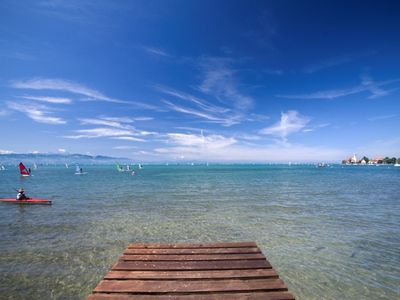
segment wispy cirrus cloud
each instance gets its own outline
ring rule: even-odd
[[[37,105],[30,103],[26,103],[8,102],[7,104],[9,109],[20,112],[24,114],[31,119],[39,123],[50,124],[55,125],[66,124],[65,120],[59,117],[52,116],[53,111],[50,107],[43,105]]]
[[[348,96],[364,92],[370,92],[371,95],[367,99],[372,99],[384,96],[389,94],[398,88],[387,90],[382,89],[381,87],[400,82],[400,78],[383,81],[376,82],[367,76],[363,76],[361,84],[347,89],[340,89],[320,91],[307,94],[287,95],[275,95],[280,98],[297,99],[326,99],[331,100],[336,98]]]
[[[123,140],[128,141],[143,142],[147,141],[145,139],[129,136],[119,136],[117,137],[113,137],[113,139]]]
[[[93,89],[81,84],[76,82],[63,79],[53,78],[39,78],[41,77],[24,80],[15,80],[11,81],[11,87],[18,89],[43,90],[49,90],[66,92],[76,94],[87,98],[80,100],[95,101],[103,101],[112,103],[125,104],[133,106],[144,109],[156,110],[160,108],[149,104],[136,101],[130,101],[117,99],[109,97],[97,90]]]
[[[398,114],[392,114],[388,115],[380,115],[368,118],[366,119],[369,121],[373,121],[384,120],[394,118],[398,116]]]
[[[123,145],[121,146],[117,146],[113,147],[113,149],[120,150],[124,150],[137,149],[137,147],[135,146],[127,145]]]
[[[114,102],[112,101],[116,100],[106,96],[100,92],[96,90],[87,87],[81,84],[75,82],[62,79],[42,78],[35,78],[27,80],[17,80],[11,81],[11,85],[13,88],[22,89],[45,90],[55,90],[64,91],[72,93],[86,96],[90,98]]]
[[[148,53],[152,55],[160,56],[165,57],[169,57],[172,55],[170,55],[163,49],[154,47],[144,46],[143,45],[143,49]]]
[[[21,98],[29,100],[34,100],[42,102],[50,103],[55,104],[68,104],[72,103],[72,100],[69,98],[61,97],[57,97],[39,96],[23,96],[19,97]]]
[[[338,57],[327,60],[310,66],[305,69],[304,72],[308,74],[311,74],[321,70],[337,66],[345,64],[350,62],[353,60],[352,57],[348,56],[341,56],[343,57]]]
[[[190,102],[194,104],[203,110],[212,113],[225,113],[231,111],[227,108],[223,107],[212,104],[205,100],[190,94],[180,91],[163,86],[159,85],[156,85],[155,88],[159,91],[165,94]]]
[[[170,109],[183,113],[196,116],[197,117],[204,119],[209,122],[214,123],[220,124],[224,126],[231,126],[240,123],[242,117],[238,115],[227,116],[223,115],[217,115],[205,112],[198,109],[191,108],[178,105],[166,100],[162,100]]]
[[[127,117],[115,117],[101,116],[96,118],[79,118],[78,121],[83,125],[88,125],[103,126],[101,127],[75,130],[74,133],[75,134],[63,136],[70,139],[95,138],[110,138],[131,141],[145,141],[143,137],[154,135],[158,135],[158,133],[144,130],[140,130],[131,125],[134,121],[134,119]]]
[[[265,128],[259,131],[262,134],[275,136],[281,138],[283,142],[286,142],[289,135],[300,131],[306,127],[310,120],[310,118],[301,115],[296,111],[287,111],[286,113],[282,111],[280,121],[269,127]]]
[[[124,120],[125,122],[121,122],[121,118],[117,121],[118,118],[112,119],[114,118],[82,118],[78,119],[82,125],[95,125],[106,126],[124,129],[133,129],[133,126],[125,123],[130,123],[132,122],[127,122]]]
[[[68,135],[63,137],[71,139],[92,138],[111,137],[125,136],[128,136],[132,135],[132,132],[128,130],[119,129],[113,128],[101,127],[99,128],[85,129],[75,130],[75,135]]]
[[[254,102],[253,98],[240,92],[238,86],[235,76],[236,71],[232,66],[232,61],[231,59],[215,57],[203,57],[200,62],[200,66],[203,73],[203,78],[202,82],[197,88],[202,92],[213,96],[223,103],[232,105],[237,109],[246,110],[252,107]]]

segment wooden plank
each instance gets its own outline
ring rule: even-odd
[[[128,248],[134,248],[139,249],[143,248],[148,249],[182,249],[205,248],[238,248],[257,247],[256,243],[254,242],[242,242],[238,243],[212,243],[190,244],[183,243],[179,244],[171,244],[149,243],[133,243],[128,246]]]
[[[181,279],[189,280],[204,279],[222,279],[255,278],[278,278],[278,275],[275,270],[271,269],[246,269],[244,270],[231,270],[199,271],[111,271],[106,274],[104,278],[109,280],[116,279],[122,279],[163,280],[168,279],[172,280]]]
[[[208,254],[242,254],[261,253],[260,249],[256,247],[247,247],[245,248],[203,248],[181,249],[143,249],[128,249],[124,251],[124,254],[129,255],[149,255],[153,254],[164,255],[178,255],[180,254],[185,255]]]
[[[120,257],[120,260],[125,261],[209,261],[222,260],[226,261],[235,260],[259,260],[266,259],[264,255],[259,253],[254,254],[219,254],[215,255],[211,254],[205,255],[124,255]]]
[[[181,295],[177,294],[171,295],[137,295],[101,294],[94,294],[89,296],[86,300],[151,300],[155,299],[160,300],[170,300],[174,299],[179,300],[242,300],[295,300],[294,296],[288,292],[283,291],[281,292],[263,292],[241,293],[226,293],[204,294],[191,294]]]
[[[249,269],[271,269],[272,267],[268,261],[264,260],[240,260],[236,261],[166,261],[149,262],[143,261],[121,261],[115,264],[112,268],[112,270],[130,270],[134,271],[137,270],[144,270],[142,271],[151,270],[175,271],[184,270],[222,270]]]
[[[144,280],[102,280],[92,292],[115,293],[145,293],[149,294],[156,293],[195,293],[214,292],[257,291],[278,291],[287,290],[287,287],[281,279],[254,279],[246,280],[232,279],[230,280],[218,280],[212,281],[206,280],[198,281],[154,280],[150,281]]]

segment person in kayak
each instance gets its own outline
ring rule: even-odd
[[[16,200],[26,200],[30,198],[26,197],[25,192],[23,188],[21,188],[17,190],[18,193],[16,197]]]

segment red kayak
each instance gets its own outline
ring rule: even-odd
[[[51,205],[52,203],[52,201],[45,199],[41,199],[31,198],[23,200],[17,200],[14,198],[0,198],[0,202],[12,203],[19,204],[44,204]]]

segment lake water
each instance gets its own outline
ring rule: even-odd
[[[256,241],[291,290],[299,300],[322,299],[400,299],[400,168],[384,166],[335,166],[317,169],[313,166],[261,165],[158,166],[146,165],[136,176],[117,172],[114,166],[81,166],[88,174],[81,176],[74,175],[74,169],[61,166],[39,166],[33,177],[20,178],[16,167],[9,166],[7,171],[0,171],[0,198],[14,197],[16,188],[25,187],[28,196],[52,199],[53,206],[28,206],[0,203],[0,299],[81,299],[88,295],[130,242],[183,242]]]

